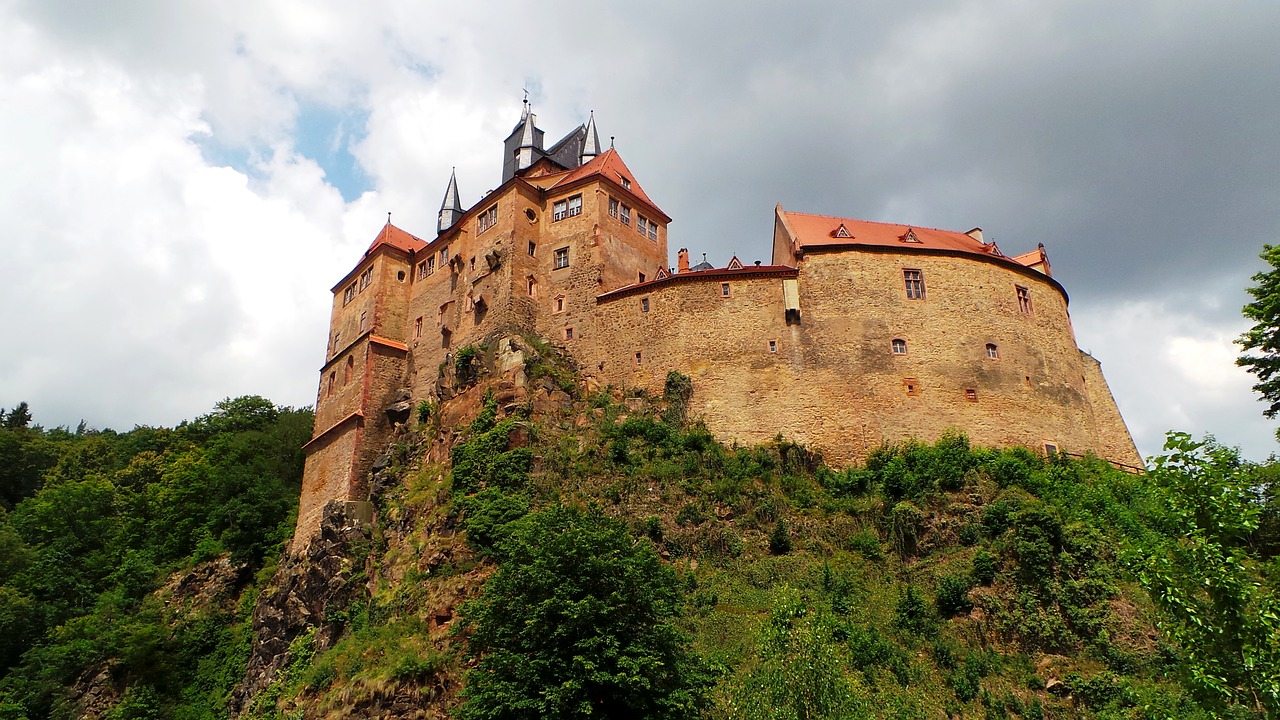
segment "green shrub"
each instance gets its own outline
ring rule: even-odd
[[[697,503],[686,503],[680,510],[675,517],[675,521],[677,525],[684,526],[692,525],[696,526],[701,524],[706,521],[707,517]]]
[[[972,578],[975,583],[983,585],[989,585],[994,581],[997,570],[997,561],[994,555],[984,549],[977,552],[973,559],[973,565],[971,573]]]
[[[492,553],[495,547],[508,536],[510,523],[526,515],[530,508],[529,498],[521,493],[508,495],[498,488],[491,487],[480,491],[462,501],[461,506],[466,514],[461,526],[466,533],[468,543],[474,548],[486,553]]]
[[[847,548],[860,554],[868,560],[877,561],[883,559],[883,548],[880,540],[876,533],[870,530],[861,530],[850,535],[845,542]]]
[[[939,577],[937,582],[935,594],[935,603],[939,613],[945,617],[952,617],[959,614],[967,613],[972,610],[973,604],[969,597],[969,592],[972,587],[970,577],[966,574],[956,574]]]
[[[918,544],[918,536],[923,524],[923,514],[917,506],[906,500],[895,503],[890,513],[889,522],[890,537],[894,550],[904,557],[915,554]]]
[[[775,555],[782,555],[788,553],[792,550],[792,542],[789,530],[786,523],[779,517],[769,537],[769,548],[771,553]]]
[[[927,601],[923,592],[913,584],[908,584],[900,596],[896,607],[893,621],[894,627],[914,635],[922,636],[931,636],[936,630],[936,615],[932,604]]]

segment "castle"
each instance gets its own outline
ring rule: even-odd
[[[1095,359],[1077,348],[1064,289],[1052,276],[1044,247],[1008,257],[978,229],[956,232],[776,210],[771,264],[690,265],[687,250],[679,249],[677,267],[668,267],[667,216],[652,200],[613,147],[602,150],[593,116],[549,148],[529,106],[505,141],[502,185],[465,210],[451,175],[433,239],[420,239],[387,222],[352,270],[334,286],[330,332],[316,405],[316,431],[308,445],[297,538],[310,537],[328,500],[365,500],[364,479],[393,430],[388,406],[435,398],[439,369],[458,350],[504,330],[533,333],[561,345],[594,383],[661,392],[669,370],[679,370],[694,381],[689,411],[721,439],[753,444],[781,435],[820,449],[830,462],[851,462],[880,444],[915,437],[929,442],[950,428],[960,428],[978,445],[1022,445],[1048,452],[1092,453],[1118,464],[1143,464]]]

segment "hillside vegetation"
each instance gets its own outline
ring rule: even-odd
[[[674,373],[662,398],[632,397],[610,389],[588,392],[553,350],[531,339],[526,398],[481,372],[462,373],[468,386],[439,406],[423,404],[371,479],[376,521],[323,546],[340,561],[323,611],[271,640],[287,647],[286,662],[260,680],[244,711],[246,717],[527,718],[1146,718],[1268,717],[1280,711],[1280,609],[1276,597],[1280,524],[1274,466],[1244,464],[1233,450],[1175,435],[1149,475],[1126,474],[1096,459],[974,448],[963,435],[882,447],[860,467],[832,470],[814,452],[781,438],[760,447],[726,447],[684,412],[693,386]],[[209,718],[226,716],[231,688],[244,674],[250,649],[248,617],[255,602],[282,602],[284,579],[266,585],[296,493],[304,414],[282,409],[253,429],[216,428],[216,418],[238,414],[221,405],[211,416],[170,431],[144,430],[102,438],[24,429],[37,470],[0,522],[3,659],[0,718],[75,717],[87,707],[109,718]]]

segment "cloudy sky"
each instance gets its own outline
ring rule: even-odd
[[[794,210],[961,230],[980,225],[1009,254],[1046,244],[1056,276],[1068,287],[1079,345],[1099,358],[1142,453],[1156,453],[1167,429],[1213,434],[1259,461],[1276,449],[1274,422],[1264,421],[1231,342],[1246,326],[1239,313],[1263,243],[1280,241],[1280,13],[1274,1],[1084,0],[725,2],[652,1],[646,3],[331,1],[0,0],[0,261],[8,280],[0,286],[0,407],[26,400],[45,426],[168,424],[203,413],[222,397],[255,393],[292,406],[312,404],[325,345],[329,288],[349,269],[386,219],[428,237],[452,166],[467,206],[500,182],[502,140],[517,120],[525,88],[548,138],[559,138],[594,110],[602,137],[611,137],[645,189],[674,219],[669,242],[723,265],[731,254],[767,260],[775,202]]]

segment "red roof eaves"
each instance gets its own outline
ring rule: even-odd
[[[672,274],[665,277],[622,287],[597,296],[597,303],[603,302],[631,295],[647,292],[656,288],[678,283],[702,281],[711,281],[748,277],[754,279],[758,278],[779,277],[786,278],[798,276],[798,269],[790,266],[777,265],[761,266],[749,266],[733,270],[721,268]]]

